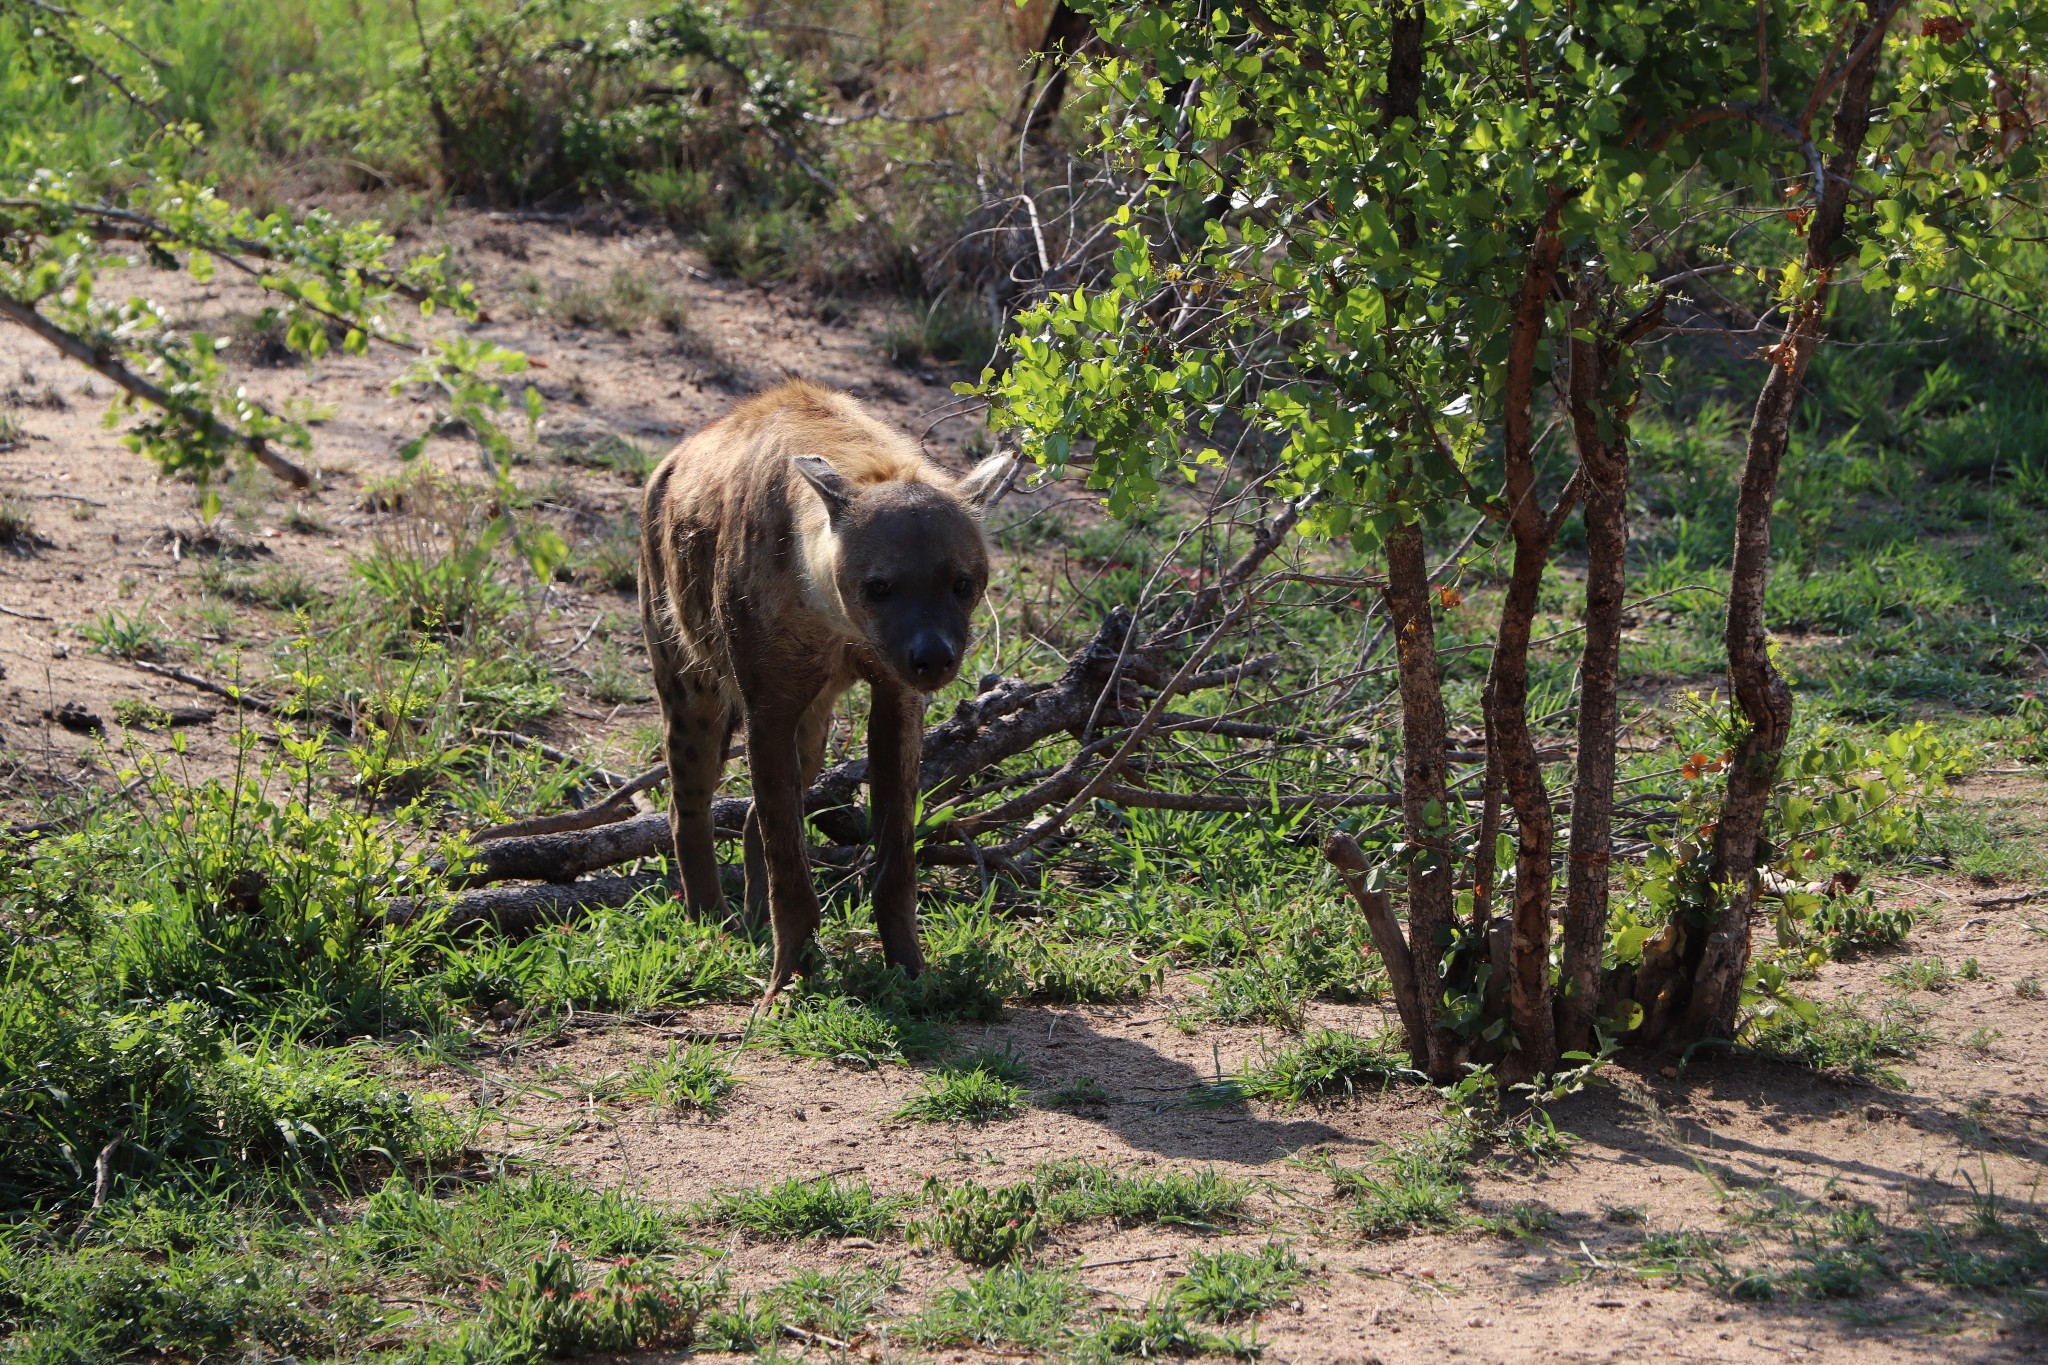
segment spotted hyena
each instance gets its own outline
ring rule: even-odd
[[[955,679],[970,638],[970,618],[988,583],[989,553],[980,513],[1006,482],[1012,463],[999,454],[958,480],[923,457],[914,441],[886,425],[848,395],[796,381],[749,398],[675,449],[649,477],[642,516],[641,598],[672,783],[671,824],[686,901],[699,914],[723,913],[710,812],[728,741],[743,724],[755,800],[745,833],[747,900],[768,909],[775,942],[769,997],[789,981],[820,918],[806,853],[802,799],[819,772],[833,705],[858,680],[872,687],[868,773],[876,863],[872,904],[887,960],[915,974],[922,966],[916,919],[913,829],[921,750],[923,696]]]

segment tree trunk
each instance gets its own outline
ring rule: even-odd
[[[1569,403],[1581,473],[1581,505],[1588,546],[1584,641],[1580,671],[1577,767],[1570,830],[1566,899],[1562,922],[1561,995],[1557,1003],[1559,1047],[1564,1052],[1591,1052],[1600,999],[1601,969],[1609,902],[1609,866],[1618,723],[1618,661],[1626,580],[1628,453],[1627,419],[1636,395],[1633,388],[1618,402],[1609,392],[1620,356],[1620,345],[1591,333],[1600,323],[1583,288],[1573,318]]]
[[[1490,765],[1498,772],[1516,817],[1517,848],[1507,991],[1514,1046],[1502,1065],[1505,1078],[1518,1081],[1554,1068],[1556,1060],[1548,955],[1554,829],[1549,799],[1527,713],[1529,652],[1541,583],[1555,534],[1536,490],[1534,450],[1534,366],[1562,248],[1558,227],[1564,196],[1554,189],[1531,247],[1511,327],[1505,386],[1504,461],[1508,521],[1516,548],[1484,694]]]
[[[1429,1019],[1428,1053],[1413,1060],[1439,1082],[1455,1081],[1463,1055],[1462,1040],[1440,1023],[1444,983],[1441,965],[1452,928],[1453,894],[1446,761],[1446,727],[1426,556],[1420,524],[1411,522],[1392,531],[1385,540],[1389,574],[1386,597],[1396,641],[1404,741],[1402,808],[1408,852],[1408,941],[1417,992]]]
[[[1834,155],[1828,160],[1808,233],[1805,261],[1811,292],[1795,313],[1784,339],[1770,354],[1772,368],[1755,407],[1737,505],[1735,546],[1725,631],[1731,693],[1747,727],[1732,756],[1723,808],[1712,843],[1716,885],[1729,888],[1703,944],[1684,1025],[1685,1037],[1733,1036],[1742,979],[1748,961],[1757,851],[1765,815],[1792,720],[1791,692],[1769,658],[1763,598],[1769,580],[1771,515],[1776,485],[1806,369],[1819,340],[1854,176],[1866,137],[1882,45],[1865,24],[1847,40],[1846,50],[1863,54],[1847,74],[1833,122]],[[1870,0],[1875,22],[1888,23],[1898,8]]]

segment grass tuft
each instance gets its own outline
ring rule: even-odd
[[[1170,1290],[1173,1301],[1203,1322],[1226,1323],[1251,1317],[1288,1299],[1295,1287],[1308,1278],[1308,1269],[1284,1243],[1269,1243],[1255,1251],[1191,1252],[1186,1275]]]
[[[743,1229],[771,1239],[796,1239],[816,1236],[881,1238],[895,1231],[902,1224],[902,1201],[877,1195],[865,1180],[849,1184],[829,1177],[814,1181],[791,1179],[772,1186],[720,1193],[698,1214],[705,1222]]]

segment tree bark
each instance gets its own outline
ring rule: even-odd
[[[1635,396],[1633,388],[1622,402],[1609,396],[1621,346],[1611,339],[1592,335],[1599,321],[1585,287],[1574,310],[1569,401],[1581,473],[1581,507],[1588,545],[1584,640],[1580,671],[1577,767],[1570,828],[1566,897],[1562,920],[1561,971],[1562,992],[1556,1004],[1560,1051],[1590,1052],[1600,1003],[1601,971],[1609,898],[1609,867],[1618,724],[1618,662],[1625,591],[1629,465],[1627,421]]]
[[[1408,939],[1418,996],[1429,1020],[1427,1053],[1413,1060],[1441,1083],[1454,1080],[1464,1056],[1462,1039],[1439,1023],[1445,984],[1441,964],[1452,929],[1454,899],[1449,835],[1451,830],[1446,773],[1446,727],[1425,548],[1420,524],[1410,523],[1394,530],[1385,539],[1389,578],[1385,595],[1396,640],[1404,742],[1402,805],[1407,854]]]
[[[1556,1060],[1548,955],[1554,828],[1548,793],[1527,715],[1528,657],[1543,575],[1555,533],[1537,494],[1534,452],[1534,370],[1562,248],[1558,226],[1565,195],[1554,189],[1526,260],[1524,282],[1515,302],[1505,382],[1504,441],[1505,494],[1514,555],[1484,694],[1489,760],[1500,777],[1516,817],[1517,845],[1507,997],[1514,1046],[1503,1062],[1503,1075],[1514,1081],[1554,1068]]]
[[[1736,533],[1725,634],[1731,695],[1747,726],[1732,755],[1723,807],[1713,840],[1714,883],[1728,890],[1704,940],[1683,1028],[1688,1038],[1733,1035],[1749,949],[1757,851],[1765,815],[1792,722],[1791,691],[1769,658],[1763,597],[1769,580],[1771,517],[1776,485],[1806,370],[1818,343],[1855,173],[1866,137],[1883,42],[1871,29],[1887,26],[1899,6],[1870,0],[1871,19],[1848,40],[1847,50],[1862,54],[1846,75],[1833,121],[1834,154],[1828,159],[1808,232],[1805,260],[1811,291],[1794,315],[1783,341],[1769,353],[1772,366],[1754,410],[1736,511]]]

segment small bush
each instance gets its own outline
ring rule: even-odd
[[[1030,1182],[994,1188],[973,1184],[946,1186],[935,1180],[926,1183],[925,1197],[935,1211],[911,1226],[912,1239],[924,1245],[942,1247],[969,1264],[988,1265],[1011,1259],[1029,1250],[1040,1232],[1037,1190]]]

